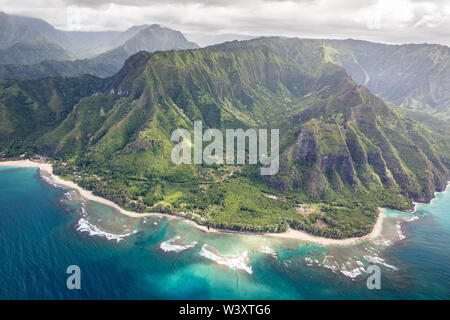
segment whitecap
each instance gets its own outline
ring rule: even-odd
[[[105,231],[102,230],[85,219],[84,218],[80,218],[79,222],[78,220],[78,225],[76,230],[82,232],[86,232],[91,236],[98,236],[106,238],[108,240],[115,240],[118,242],[131,235],[137,232],[136,230],[130,233],[120,235],[116,234],[109,233]]]
[[[324,268],[329,269],[334,272],[338,271],[339,270],[338,266],[330,264],[325,264],[324,262],[323,266]]]
[[[228,267],[233,270],[239,269],[243,270],[250,274],[253,274],[252,267],[248,265],[249,261],[248,255],[248,251],[244,251],[241,255],[237,256],[225,256],[219,255],[207,249],[208,245],[204,244],[199,252],[200,256],[204,257],[217,263]]]
[[[397,233],[399,237],[400,240],[403,240],[407,237],[403,234],[402,229],[400,222],[397,222],[396,227]]]
[[[270,255],[274,257],[277,257],[277,253],[271,248],[266,246],[262,246],[259,251],[260,252],[264,254]]]
[[[379,246],[390,246],[392,245],[392,241],[384,239],[377,239],[372,241],[373,243]]]
[[[197,244],[197,242],[193,242],[185,245],[180,245],[174,244],[172,243],[180,239],[180,236],[177,236],[169,240],[165,241],[160,244],[160,248],[164,251],[167,252],[171,252],[171,251],[175,252],[179,252],[195,247]]]
[[[420,219],[420,217],[418,216],[413,216],[405,220],[408,222],[410,222]]]
[[[67,200],[72,200],[72,196],[70,191],[66,192],[65,191],[64,195]]]
[[[349,271],[345,270],[340,270],[341,273],[345,275],[345,276],[350,278],[353,279],[361,275],[366,270],[362,267],[358,267],[354,269]]]
[[[41,173],[40,172],[40,176],[43,181],[52,186],[56,188],[63,188],[63,187],[53,182],[53,181],[50,177],[46,176]]]
[[[366,261],[370,263],[382,265],[393,270],[398,270],[398,268],[392,265],[387,264],[384,259],[381,258],[377,256],[370,256],[366,255],[362,257],[366,260]]]

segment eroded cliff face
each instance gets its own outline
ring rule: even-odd
[[[47,116],[40,123],[20,121],[20,125],[30,123],[30,128],[50,121],[52,117],[61,117],[59,126],[42,127],[33,137],[28,129],[22,133],[35,151],[61,159],[81,159],[80,163],[87,163],[132,176],[136,173],[143,177],[165,176],[172,180],[180,175],[179,168],[169,161],[172,147],[171,132],[177,128],[191,129],[194,121],[202,121],[205,128],[279,128],[281,132],[280,169],[277,175],[269,177],[251,177],[282,191],[294,193],[301,201],[327,199],[349,200],[345,205],[353,205],[356,193],[361,200],[375,194],[371,206],[386,205],[385,200],[402,202],[401,209],[411,204],[410,199],[427,202],[436,190],[442,190],[448,178],[449,159],[442,150],[449,150],[436,134],[431,134],[415,122],[400,115],[364,87],[356,84],[343,68],[326,61],[322,45],[314,41],[293,39],[263,38],[245,42],[233,42],[197,50],[169,51],[152,53],[141,52],[128,59],[119,73],[109,79],[86,78],[25,82],[5,88],[0,95],[0,113],[10,115],[0,126],[0,138],[14,130],[13,114],[23,114],[23,100],[28,101],[27,109],[33,106]],[[5,112],[6,101],[11,105],[12,100],[17,102],[17,112]],[[201,171],[201,166],[194,166],[185,172]],[[8,139],[0,139],[4,145],[10,146]],[[50,90],[41,90],[42,86],[48,86]],[[141,196],[136,190],[136,198]]]
[[[309,197],[320,198],[331,192],[367,190],[365,191],[377,190],[381,188],[397,190],[406,197],[416,201],[427,202],[434,196],[435,190],[443,190],[450,174],[436,154],[435,147],[421,131],[396,114],[380,100],[363,87],[358,86],[344,85],[336,98],[335,95],[304,110],[292,117],[292,125],[297,127],[295,142],[285,149],[280,156],[280,170],[278,176],[267,178],[269,185],[286,191],[300,189]]]
[[[354,40],[325,40],[324,44],[328,59],[333,62],[344,67],[356,82],[364,85],[369,88],[372,92],[386,101],[405,108],[423,112],[437,116],[442,120],[450,121],[450,98],[449,94],[450,74],[450,66],[448,62],[450,55],[450,49],[446,46],[431,44],[415,44],[391,45]]]

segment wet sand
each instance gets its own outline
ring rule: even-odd
[[[322,245],[344,245],[353,244],[364,240],[368,240],[376,238],[381,234],[384,215],[381,208],[379,208],[379,215],[372,231],[365,236],[342,239],[334,239],[314,236],[305,232],[291,229],[283,233],[264,233],[242,232],[227,230],[221,230],[197,224],[195,221],[185,218],[179,216],[155,212],[141,213],[125,210],[113,202],[104,198],[95,195],[91,192],[82,188],[72,181],[65,180],[53,174],[52,164],[48,163],[42,163],[29,160],[19,160],[15,161],[6,161],[0,162],[0,166],[4,167],[8,166],[15,167],[29,167],[38,168],[48,175],[52,182],[60,186],[70,189],[76,190],[83,197],[88,200],[98,202],[116,209],[120,213],[133,218],[142,218],[152,216],[164,216],[173,219],[177,219],[188,223],[205,232],[218,232],[257,236],[266,236],[291,239],[315,243]]]

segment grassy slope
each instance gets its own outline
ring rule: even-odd
[[[53,60],[60,61],[73,59],[74,55],[54,42],[50,41],[42,36],[40,36],[30,41],[17,43],[6,49],[0,50],[0,65],[29,65],[39,63],[45,60]]]
[[[450,97],[448,89],[450,85],[450,48],[442,45],[422,44],[389,45],[364,41],[348,40],[324,40],[324,47],[330,60],[344,67],[351,75],[355,81],[368,87],[371,91],[385,100],[407,109],[423,112],[434,115],[443,120],[450,121]]]
[[[356,85],[342,68],[327,62],[321,42],[265,38],[246,42],[233,42],[198,50],[170,51],[151,54],[142,52],[130,58],[117,75],[90,86],[90,90],[57,128],[45,128],[45,133],[31,139],[28,134],[23,134],[25,141],[34,141],[33,148],[59,159],[56,173],[64,174],[98,194],[136,211],[157,210],[189,215],[200,223],[239,230],[282,231],[289,226],[336,238],[366,234],[370,230],[377,214],[376,207],[381,205],[403,209],[410,208],[412,199],[427,200],[435,189],[442,189],[448,174],[444,155],[449,149],[440,149],[446,140],[437,134],[424,134],[422,126],[403,117],[363,87]],[[281,128],[281,166],[279,175],[262,179],[256,166],[173,166],[170,160],[172,130],[181,126],[191,131],[194,120],[202,120],[206,128]],[[7,152],[12,154],[17,150],[9,148]]]
[[[5,53],[4,64],[11,63],[10,65],[0,65],[0,74],[0,79],[37,79],[56,76],[73,77],[89,74],[101,77],[108,77],[114,75],[123,65],[126,59],[132,55],[142,50],[151,52],[159,50],[182,49],[196,48],[197,45],[189,41],[178,31],[173,30],[157,26],[149,26],[139,32],[128,40],[122,45],[90,59],[80,59],[69,61],[63,61],[62,53],[52,48],[52,55],[45,51],[49,49],[41,43],[31,48],[27,47],[29,51],[33,50],[32,54],[35,58],[40,56],[45,57],[55,57],[53,58],[40,59],[46,61],[36,61],[32,64],[26,63],[28,65],[13,65],[13,57],[8,55],[12,49],[8,49]],[[17,60],[22,61],[21,57],[16,54],[14,58]],[[2,60],[0,57],[0,64],[2,64]],[[48,41],[45,45],[49,46]]]

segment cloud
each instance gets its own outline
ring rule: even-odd
[[[69,19],[74,7],[80,14],[81,30],[123,30],[133,25],[158,23],[184,32],[213,34],[218,33],[231,34],[274,35],[319,38],[353,38],[384,42],[424,42],[450,44],[450,2],[442,0],[435,1],[415,0],[339,0],[300,0],[296,1],[278,0],[152,0],[24,0],[18,1],[0,0],[0,7],[5,12],[42,18],[59,29],[70,29]]]

